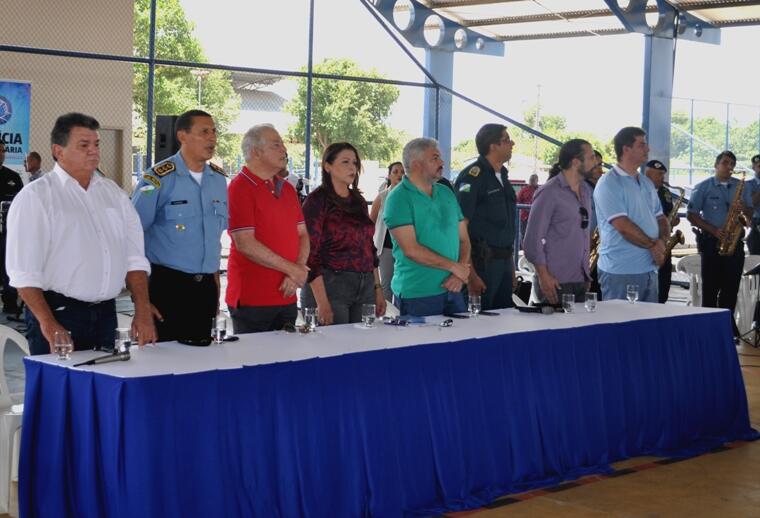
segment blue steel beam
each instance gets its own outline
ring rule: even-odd
[[[426,89],[424,96],[423,125],[423,135],[427,137],[433,137],[438,140],[441,157],[444,162],[444,176],[450,177],[452,104],[451,93],[437,89]],[[435,78],[439,85],[451,88],[453,84],[454,56],[453,52],[429,48],[426,52],[426,66]]]
[[[146,105],[147,109],[146,116],[147,131],[146,132],[147,146],[146,159],[148,167],[152,166],[153,144],[153,129],[154,123],[153,119],[154,101],[155,63],[156,56],[155,45],[156,14],[157,6],[157,0],[151,0],[150,11],[150,23],[148,67],[148,88]],[[139,164],[141,170],[144,164]]]
[[[645,38],[644,86],[642,109],[642,128],[647,131],[650,150],[650,158],[662,161],[665,165],[669,167],[672,100],[674,57],[674,40],[663,38],[648,34]]]
[[[306,106],[305,135],[305,164],[304,175],[306,180],[306,184],[309,185],[311,162],[311,132],[312,110],[313,72],[313,40],[314,18],[314,0],[310,0],[309,9],[308,47],[307,77]]]
[[[620,0],[604,0],[608,7],[613,12],[628,31],[665,38],[675,38],[714,44],[720,44],[720,29],[696,17],[685,11],[679,11],[677,7],[665,0],[657,0],[658,18],[656,25],[652,28],[647,21],[647,0],[629,0],[627,7],[620,7]]]
[[[720,43],[720,30],[685,12],[681,12],[666,0],[657,0],[658,14],[657,22],[652,28],[646,18],[647,12],[647,0],[630,0],[626,7],[621,7],[618,0],[604,0],[611,11],[616,15],[627,30],[643,34],[645,41],[644,81],[642,111],[642,126],[647,131],[650,150],[650,158],[655,158],[669,165],[670,149],[673,80],[677,39],[686,39],[716,44]]]
[[[427,49],[433,48],[453,52],[464,52],[482,55],[504,56],[504,43],[471,30],[466,27],[438,14],[433,10],[414,0],[408,0],[411,4],[411,22],[408,27],[400,27],[394,22],[393,11],[397,0],[374,0],[371,5],[391,24],[395,27],[412,46]],[[431,44],[425,39],[424,30],[426,23],[433,16],[440,18],[443,24],[441,36],[436,44]],[[455,37],[458,33],[461,37],[459,46],[456,44]]]

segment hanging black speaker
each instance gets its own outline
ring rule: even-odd
[[[180,142],[176,139],[176,135],[174,128],[178,116],[174,115],[160,115],[156,116],[155,135],[154,162],[155,164],[177,153],[180,147]]]

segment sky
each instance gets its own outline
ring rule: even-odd
[[[541,112],[565,116],[571,131],[589,132],[608,139],[621,127],[641,124],[644,39],[640,34],[625,35],[507,43],[504,58],[457,53],[454,65],[454,89],[508,116],[521,120],[524,111],[537,102],[540,86]],[[196,24],[196,32],[211,62],[225,64],[293,71],[307,65],[308,0],[253,1],[245,3],[238,0],[214,0],[212,10],[206,0],[180,0],[189,18]],[[756,27],[723,29],[721,46],[684,41],[677,43],[674,97],[697,98],[696,115],[725,115],[725,102],[754,105],[732,107],[731,113],[743,123],[758,119],[760,112],[760,69],[750,50],[760,48],[760,29]],[[316,0],[314,62],[318,62],[328,57],[348,57],[393,79],[423,82],[424,77],[417,67],[397,46],[358,0]],[[415,136],[422,133],[422,88],[401,87],[401,95],[389,122],[393,126]],[[481,125],[494,119],[489,115],[460,101],[455,101],[453,110],[452,143],[472,137]],[[276,88],[286,96],[294,91],[294,81],[285,81]],[[686,109],[689,101],[675,101],[674,109]],[[424,50],[414,49],[414,54],[424,64]]]

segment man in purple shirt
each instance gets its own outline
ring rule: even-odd
[[[538,189],[534,196],[523,245],[526,258],[533,264],[537,273],[538,286],[537,293],[540,300],[556,304],[561,294],[575,293],[576,300],[583,300],[590,281],[589,260],[591,200],[591,189],[585,181],[592,175],[596,162],[593,148],[586,140],[572,139],[563,145],[559,153],[559,165],[562,171]]]

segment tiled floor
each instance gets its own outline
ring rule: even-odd
[[[541,491],[538,496],[527,495],[504,495],[521,501],[490,509],[448,514],[453,517],[463,516],[480,518],[515,517],[631,517],[652,518],[659,517],[760,518],[760,441],[736,444],[732,448],[669,464],[651,464],[659,459],[649,457],[632,459],[613,465],[614,469],[639,468],[632,473],[614,477],[582,480],[569,489]],[[738,350],[749,401],[751,420],[754,428],[760,429],[760,350],[741,345]],[[18,372],[20,354],[10,351],[6,355],[6,365],[17,363],[14,384],[23,383],[23,372]],[[18,516],[14,485],[11,510],[13,516]]]

